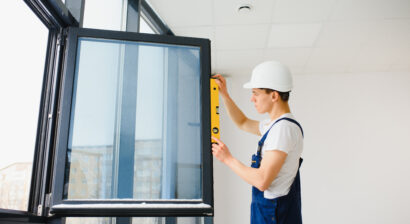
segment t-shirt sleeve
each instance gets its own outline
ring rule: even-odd
[[[264,146],[264,151],[277,150],[282,151],[288,154],[292,149],[294,149],[296,141],[296,137],[294,133],[293,127],[289,125],[286,123],[281,123],[283,124],[278,124],[273,127],[272,128],[269,133],[265,141]]]

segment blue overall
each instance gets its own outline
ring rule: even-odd
[[[299,170],[298,168],[297,174],[291,186],[288,194],[274,199],[267,199],[264,197],[264,193],[255,187],[252,187],[251,219],[251,224],[302,224],[301,205],[300,176]],[[262,157],[261,156],[261,151],[268,133],[275,124],[282,120],[286,120],[294,123],[298,125],[302,132],[303,137],[303,130],[300,124],[295,120],[285,117],[277,120],[262,137],[258,144],[258,149],[256,154],[252,155],[252,162],[251,167],[255,168],[259,168]],[[303,160],[301,157],[299,163],[299,168]]]

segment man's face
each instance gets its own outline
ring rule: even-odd
[[[273,96],[274,92],[269,93],[269,94],[264,90],[256,88],[254,88],[253,87],[252,92],[251,102],[253,102],[255,107],[258,112],[259,113],[264,114],[262,113],[270,112],[273,106]]]

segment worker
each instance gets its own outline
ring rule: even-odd
[[[252,157],[251,167],[247,166],[232,156],[228,147],[219,139],[212,137],[216,143],[212,144],[212,154],[220,161],[228,166],[236,174],[252,186],[251,219],[251,224],[273,223],[278,224],[302,224],[300,181],[299,169],[302,162],[301,156],[303,149],[303,129],[292,114],[288,102],[289,94],[292,89],[292,77],[287,67],[276,61],[267,61],[258,65],[253,69],[250,82],[245,84],[244,88],[252,89],[251,101],[259,114],[267,113],[270,118],[259,122],[246,117],[230,97],[227,90],[225,78],[219,74],[214,76],[227,111],[229,116],[238,127],[243,130],[261,137],[256,152]]]

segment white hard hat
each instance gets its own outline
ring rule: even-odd
[[[288,68],[284,65],[277,61],[267,61],[258,65],[254,68],[252,72],[251,81],[243,85],[244,88],[265,88],[275,90],[281,92],[287,92],[291,91],[292,87],[293,87],[291,74]]]

